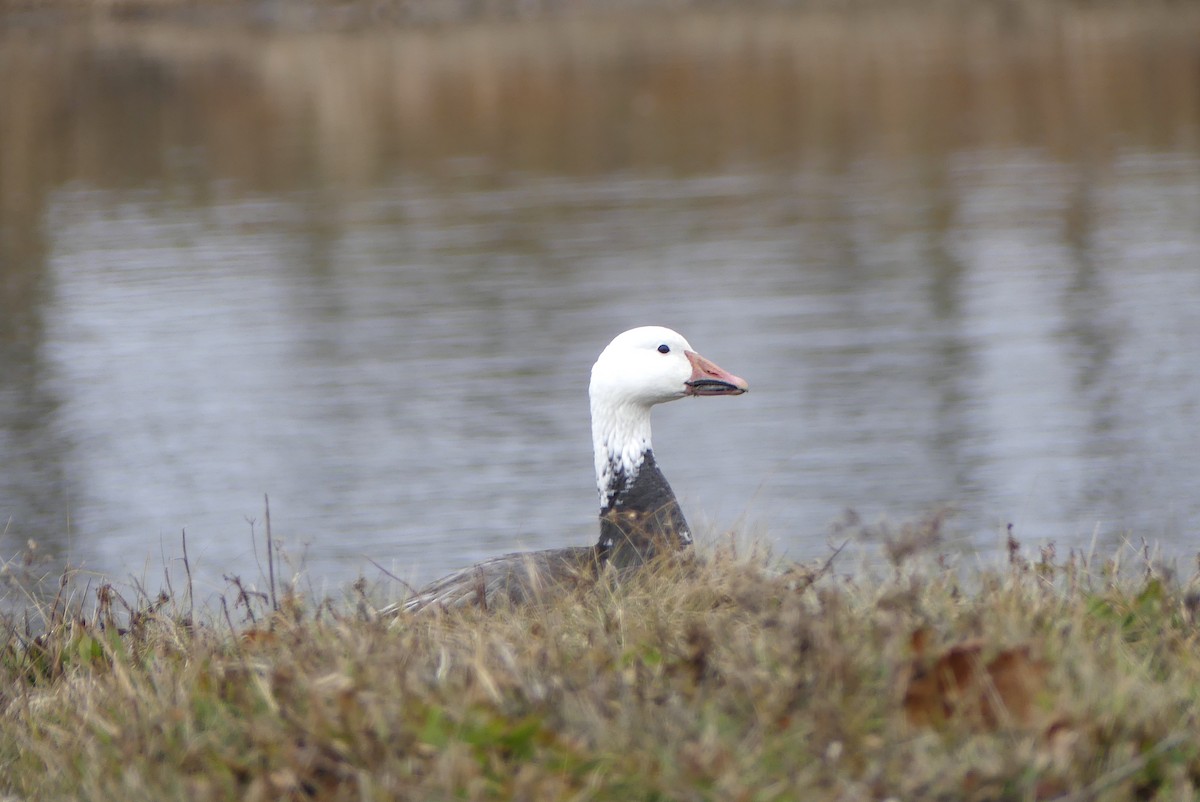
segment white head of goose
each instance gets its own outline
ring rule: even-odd
[[[537,596],[543,590],[592,576],[607,563],[622,571],[635,568],[660,553],[669,553],[688,547],[692,541],[690,530],[669,484],[657,466],[652,449],[650,415],[653,406],[688,396],[740,395],[748,390],[747,382],[700,356],[680,334],[664,327],[649,326],[632,329],[617,336],[602,352],[592,368],[589,388],[595,465],[600,504],[600,536],[596,545],[504,555],[472,566],[428,585],[384,613],[477,603],[487,606],[503,598],[518,604]]]
[[[738,395],[748,391],[747,383],[699,355],[681,335],[664,327],[649,326],[632,329],[617,336],[601,354],[592,369],[590,391],[594,455],[600,502],[600,538],[597,545],[603,558],[620,568],[642,563],[660,551],[675,551],[692,543],[690,531],[671,488],[655,462],[652,448],[650,416],[652,406],[688,396]]]

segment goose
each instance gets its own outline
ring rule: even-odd
[[[748,383],[698,354],[681,334],[663,326],[643,326],[620,333],[605,347],[592,367],[589,390],[595,469],[600,506],[599,535],[596,545],[507,554],[492,558],[430,583],[403,601],[382,610],[383,615],[479,604],[487,609],[497,603],[523,604],[541,597],[544,592],[594,579],[607,564],[622,574],[632,571],[658,555],[677,552],[692,545],[692,534],[673,491],[655,461],[652,445],[650,415],[653,406],[686,397],[741,395],[748,391]]]

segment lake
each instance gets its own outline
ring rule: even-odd
[[[650,322],[678,328],[702,354],[750,381],[751,393],[735,399],[689,399],[655,410],[655,452],[703,542],[737,530],[796,560],[824,558],[843,511],[900,522],[949,504],[957,510],[942,548],[961,559],[1001,559],[1007,524],[1024,545],[1109,553],[1144,540],[1190,569],[1200,528],[1200,141],[1200,14],[1108,9],[1034,13],[690,13],[338,31],[130,21],[0,27],[0,558],[159,585],[165,568],[180,582],[183,530],[199,594],[220,593],[231,574],[262,584],[265,493],[270,496],[272,533],[306,588],[335,594],[359,575],[399,593],[382,569],[414,583],[506,550],[591,543],[597,530],[586,385],[592,360],[617,332]]]

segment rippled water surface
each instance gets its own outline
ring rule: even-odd
[[[654,59],[619,36],[578,63],[551,47],[541,68],[504,34],[372,40],[372,48],[320,37],[243,50],[225,42],[180,53],[147,34],[76,40],[77,65],[46,76],[36,47],[21,52],[28,129],[6,128],[0,146],[29,169],[5,179],[3,368],[0,378],[0,557],[27,548],[112,575],[156,578],[179,557],[185,527],[192,566],[207,588],[220,589],[223,574],[258,575],[252,528],[262,555],[263,494],[270,494],[273,534],[314,585],[335,587],[381,566],[413,582],[506,549],[588,543],[596,534],[586,387],[591,360],[616,332],[651,322],[679,328],[700,352],[751,382],[751,394],[737,399],[688,399],[655,411],[655,449],[690,518],[710,538],[731,527],[767,537],[779,551],[801,559],[826,555],[830,524],[846,509],[901,520],[947,503],[959,508],[948,551],[996,551],[1010,522],[1022,541],[1085,549],[1147,538],[1175,556],[1191,555],[1200,523],[1200,315],[1200,173],[1195,105],[1153,107],[1124,83],[1122,34],[1107,54],[1049,43],[1047,63],[1104,67],[1075,108],[1030,107],[1044,83],[1021,78],[1031,56],[1014,57],[1016,78],[984,74],[957,50],[880,88],[859,35],[847,35],[838,57],[868,74],[858,79],[805,62],[785,33],[729,39],[684,25]],[[1196,43],[1167,49],[1146,80],[1159,86],[1200,62]],[[1012,106],[1000,136],[982,115],[988,90]],[[944,109],[923,86],[968,84]],[[709,70],[716,96],[707,103],[699,71]],[[378,110],[356,104],[366,81]]]

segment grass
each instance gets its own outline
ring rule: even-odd
[[[892,566],[847,572],[838,561],[806,568],[724,546],[700,558],[664,566],[621,587],[602,586],[537,607],[377,620],[365,595],[318,603],[282,592],[275,611],[269,598],[246,594],[191,620],[185,599],[144,597],[128,606],[110,586],[101,586],[89,614],[50,612],[46,630],[35,638],[19,620],[8,620],[0,663],[0,793],[23,799],[207,799],[1036,800],[1191,799],[1200,780],[1200,642],[1195,618],[1200,596],[1147,558],[1133,571],[1075,556],[1027,559],[1015,543],[999,569],[957,569],[913,545],[936,541],[937,519],[886,533]]]

